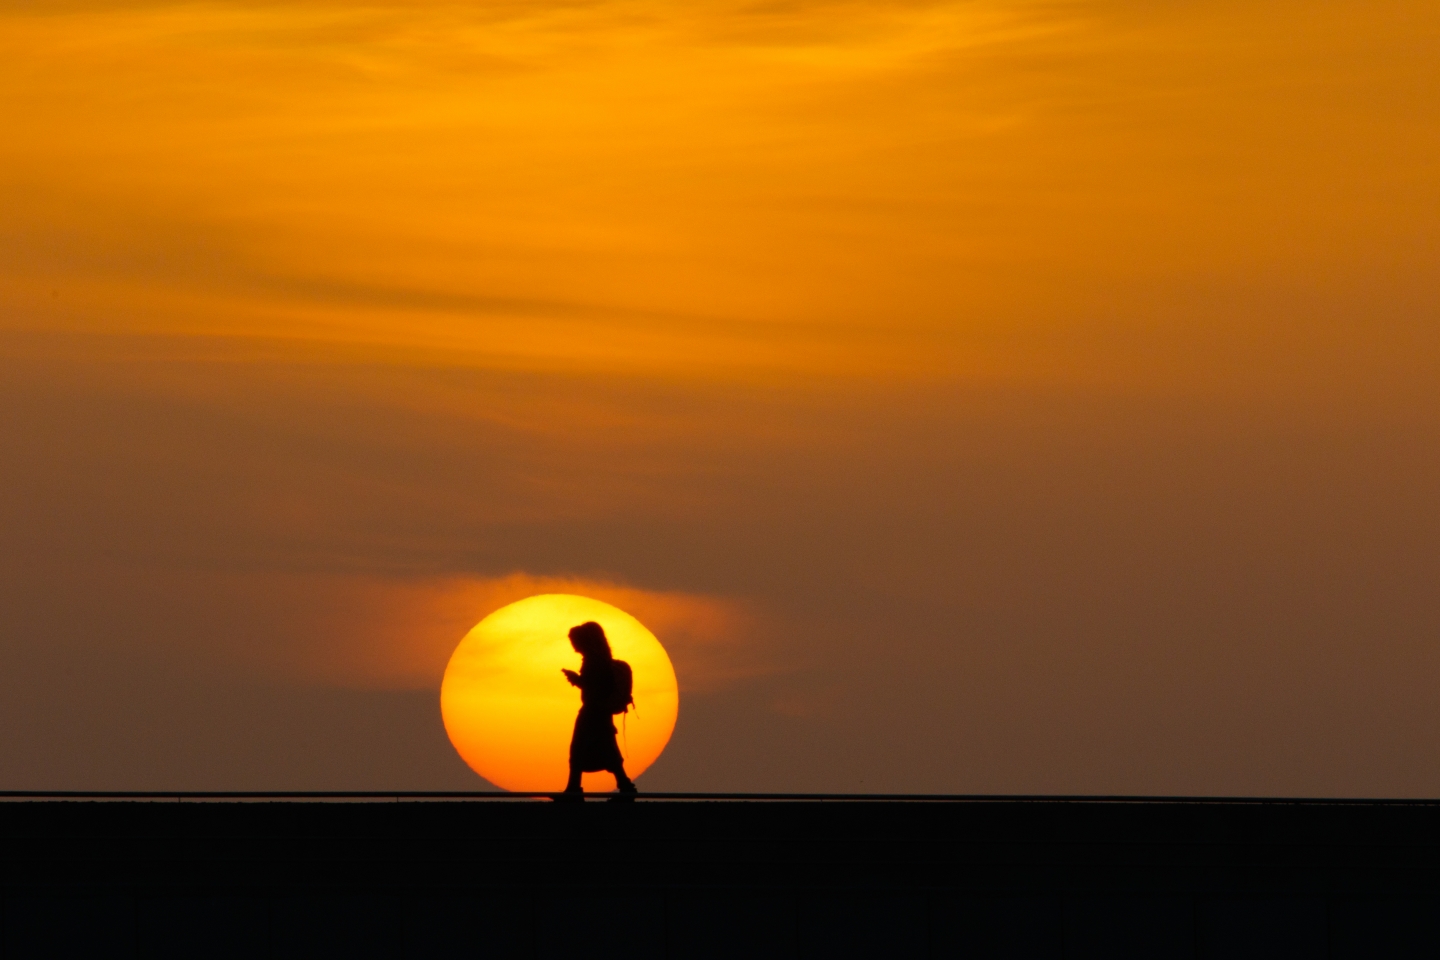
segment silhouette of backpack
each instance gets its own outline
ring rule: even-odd
[[[629,664],[622,660],[612,660],[612,666],[614,677],[614,692],[610,711],[611,715],[627,713],[630,707],[634,704],[633,695],[633,671]]]

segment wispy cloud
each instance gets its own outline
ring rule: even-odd
[[[785,654],[766,645],[774,628],[749,603],[730,598],[673,591],[654,591],[586,577],[530,576],[418,578],[360,574],[189,572],[155,570],[142,577],[148,594],[160,584],[179,599],[172,609],[172,625],[138,649],[194,658],[200,653],[213,669],[276,682],[386,690],[436,691],[451,653],[469,630],[485,616],[506,604],[542,593],[573,593],[610,602],[636,617],[656,634],[671,656],[683,692],[713,692],[744,679],[773,673],[783,667]],[[565,637],[556,636],[557,649],[564,652]]]
[[[1219,1],[1157,8],[1125,2],[710,2],[678,6],[642,0],[541,4],[295,3],[7,5],[0,58],[9,132],[0,150],[0,284],[5,326],[276,337],[447,351],[477,366],[717,375],[1070,378],[1199,386],[1243,380],[1263,390],[1270,366],[1251,359],[1308,334],[1303,377],[1331,380],[1355,353],[1357,331],[1327,320],[1320,338],[1303,289],[1322,276],[1330,299],[1360,296],[1384,263],[1400,265],[1386,285],[1423,298],[1422,257],[1435,181],[1424,160],[1433,119],[1424,55],[1435,16],[1409,3],[1307,9],[1301,31],[1288,4],[1244,14]],[[1381,332],[1364,347],[1409,357],[1414,339]],[[1412,39],[1391,41],[1402,14]],[[1257,304],[1257,288],[1282,304]]]

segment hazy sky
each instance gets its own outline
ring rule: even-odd
[[[0,786],[11,788],[483,788],[449,747],[438,717],[438,681],[452,647],[490,609],[535,592],[587,592],[638,615],[672,651],[683,693],[675,740],[640,784],[648,789],[1440,795],[1440,6],[1426,0],[814,2],[572,0],[568,2],[0,0],[0,724]]]

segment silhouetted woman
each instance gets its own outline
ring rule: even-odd
[[[561,670],[569,682],[580,689],[582,704],[575,723],[569,755],[569,780],[565,793],[580,794],[582,773],[604,770],[614,774],[619,792],[632,795],[638,789],[624,771],[623,760],[616,738],[618,731],[611,717],[617,696],[617,683],[612,653],[602,627],[593,621],[571,628],[568,634],[572,646],[583,658],[580,672]]]

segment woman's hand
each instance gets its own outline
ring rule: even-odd
[[[573,686],[580,687],[580,679],[579,674],[572,670],[563,668],[561,672],[563,673],[569,683]]]

